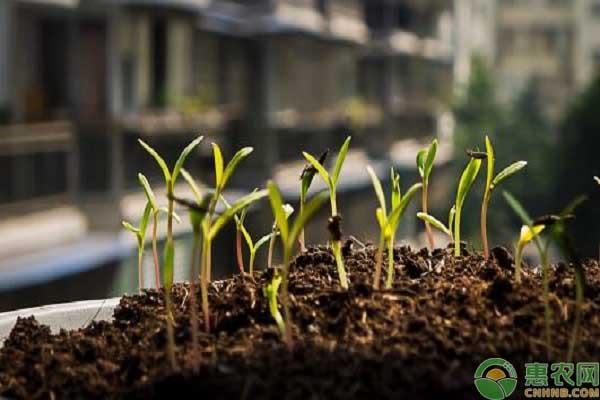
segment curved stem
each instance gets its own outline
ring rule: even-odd
[[[152,246],[153,255],[154,261],[155,278],[156,290],[160,289],[161,284],[160,283],[160,270],[158,253],[157,246],[157,227],[158,223],[157,218],[158,214],[159,213],[155,212],[153,218]]]
[[[373,286],[377,291],[380,287],[381,273],[383,258],[383,252],[385,244],[385,238],[382,232],[380,236],[380,241],[376,258],[375,273]]]
[[[332,243],[332,247],[336,262],[337,271],[340,279],[340,284],[343,289],[348,289],[349,286],[346,271],[344,265],[343,258],[341,250],[341,241],[335,241]]]
[[[208,290],[207,267],[207,256],[210,246],[210,239],[206,235],[206,230],[203,238],[203,242],[201,258],[201,269],[200,273],[201,289],[202,307],[204,319],[204,327],[206,332],[209,333],[210,331],[210,322],[209,305]]]
[[[422,191],[422,208],[424,213],[428,215],[428,183],[424,181]],[[425,225],[426,236],[427,238],[430,250],[434,250],[435,246],[433,234],[430,224],[426,221],[424,221]]]
[[[290,251],[287,247],[287,243],[284,252],[283,274],[282,285],[282,302],[284,310],[284,318],[285,322],[284,339],[287,347],[291,350],[293,346],[292,325],[291,318],[289,302],[289,273]]]
[[[392,236],[388,241],[388,267],[386,283],[385,287],[386,289],[390,289],[392,287],[394,271],[394,237]]]

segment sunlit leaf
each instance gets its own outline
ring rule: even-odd
[[[449,212],[448,221],[448,227],[451,231],[453,229],[453,225],[456,212],[456,208],[455,205],[453,205]]]
[[[486,150],[487,158],[487,167],[486,188],[486,192],[492,189],[494,185],[493,180],[494,182],[494,167],[495,159],[494,150],[491,142],[488,136],[486,134],[485,141]],[[500,180],[498,183],[502,181]]]
[[[437,152],[438,144],[438,143],[437,139],[434,139],[430,145],[427,151],[427,155],[426,159],[424,163],[424,175],[426,180],[428,180],[432,170]]]
[[[595,179],[596,183],[600,185],[600,178],[598,176],[594,176],[594,181]]]
[[[428,223],[435,228],[449,236],[451,239],[453,236],[451,230],[447,227],[440,221],[434,217],[428,214],[421,212],[420,212],[416,214],[418,218]]]
[[[375,193],[377,198],[379,202],[380,207],[383,211],[384,215],[387,215],[385,197],[381,183],[379,179],[374,171],[371,166],[367,165],[366,169],[371,178]]]
[[[140,231],[139,229],[133,226],[133,225],[126,221],[122,221],[122,226],[127,230],[136,235],[139,235]]]
[[[271,206],[275,221],[278,228],[284,241],[287,241],[289,230],[288,222],[283,207],[283,202],[281,194],[277,186],[273,181],[269,181],[267,185],[268,193]]]
[[[385,229],[387,224],[387,219],[386,221],[387,216],[385,215],[384,210],[380,207],[379,206],[376,210],[376,218],[381,229]]]
[[[535,238],[538,235],[545,229],[545,225],[536,225],[531,228],[531,227],[527,225],[523,225],[520,232],[519,244],[521,244],[525,245]]]
[[[527,165],[527,161],[519,161],[514,163],[507,167],[503,170],[494,178],[492,183],[492,187],[495,187],[508,178],[516,173],[522,169]]]
[[[481,166],[481,159],[471,159],[462,174],[457,191],[456,204],[457,208],[461,208],[471,187],[475,180]]]
[[[172,180],[174,184],[186,160],[190,154],[199,143],[203,140],[203,136],[200,136],[194,140],[184,148],[177,160],[173,169],[172,176]]]
[[[153,210],[158,210],[157,201],[156,203],[156,198],[146,177],[143,174],[139,173],[138,175],[138,179],[145,193],[147,199],[150,203]]]
[[[166,163],[162,157],[150,146],[140,139],[137,140],[143,148],[153,157],[161,169],[163,173],[166,183],[169,183],[171,180],[171,175],[168,167]]]
[[[425,161],[427,153],[427,149],[421,149],[417,154],[416,158],[416,162],[419,174],[422,178],[426,177],[425,176]]]
[[[396,208],[392,210],[388,219],[388,226],[391,230],[393,235],[397,229],[399,223],[410,202],[414,196],[418,191],[422,189],[422,183],[416,183],[410,187],[410,188],[402,198],[400,202]]]
[[[140,237],[142,241],[144,240],[150,216],[153,211],[152,205],[148,202],[147,202],[142,216],[140,222]]]
[[[391,183],[392,187],[391,202],[391,208],[393,209],[397,207],[401,199],[402,194],[401,192],[400,179],[400,175],[394,171],[393,166],[391,169]]]
[[[273,236],[273,232],[262,237],[258,240],[254,246],[256,252],[257,251],[265,244],[270,241],[272,236]],[[280,233],[278,232],[274,234],[277,236]]]
[[[217,143],[212,143],[213,153],[214,158],[215,178],[215,186],[218,191],[221,187],[221,184],[223,176],[224,164],[222,153],[220,148]]]
[[[240,226],[240,231],[241,231],[244,238],[249,249],[255,249],[255,246],[249,233],[243,224],[241,225]]]
[[[349,149],[351,138],[352,137],[348,136],[339,151],[334,168],[333,173],[331,178],[334,186],[337,184],[342,167]]]
[[[221,189],[224,189],[226,185],[238,166],[240,162],[253,152],[253,147],[245,147],[236,152],[236,153],[227,165],[223,173],[222,180],[220,186]]]

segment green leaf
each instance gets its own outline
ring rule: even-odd
[[[285,242],[287,243],[286,246],[293,246],[293,245],[301,231],[308,222],[317,212],[328,198],[328,194],[327,191],[321,191],[314,196],[304,207],[302,213],[296,217],[289,234],[289,236]]]
[[[475,380],[475,385],[481,395],[485,394],[485,398],[490,399],[503,399],[507,397],[501,386],[495,381],[491,379],[482,377]]]
[[[173,169],[172,176],[173,185],[174,184],[180,172],[183,167],[183,165],[188,157],[194,149],[203,140],[203,136],[200,136],[194,140],[184,148],[177,160]]]
[[[311,185],[315,175],[317,172],[313,166],[312,168],[307,165],[303,170],[301,176],[301,189],[300,198],[301,202],[304,202],[308,193],[308,191]],[[328,156],[329,150],[327,150],[321,154],[318,161],[322,166]]]
[[[135,227],[130,223],[126,221],[123,220],[122,222],[122,226],[127,230],[136,235],[136,236],[139,235],[140,231],[139,229]]]
[[[574,214],[575,210],[581,205],[589,199],[587,195],[579,195],[568,203],[566,207],[561,211],[560,216],[563,217],[565,216]]]
[[[223,177],[224,163],[222,153],[220,148],[217,143],[212,143],[213,153],[214,157],[215,179],[215,187],[217,191],[221,189],[221,185]]]
[[[492,189],[494,185],[493,180],[494,176],[494,165],[495,159],[493,147],[491,142],[488,136],[486,134],[485,140],[487,159],[487,172],[486,185],[485,189],[487,194]]]
[[[273,181],[269,181],[267,185],[269,196],[270,203],[276,224],[280,232],[284,242],[287,242],[289,230],[289,226],[288,223],[283,206],[283,202],[280,191],[277,186]]]
[[[382,208],[380,207],[376,209],[376,218],[380,227],[380,229],[384,230],[386,228],[387,222],[387,217]]]
[[[402,195],[401,191],[400,182],[400,175],[394,171],[393,166],[391,169],[391,181],[392,187],[391,204],[391,208],[393,209],[397,207],[401,199],[401,195]]]
[[[153,208],[149,201],[148,203],[147,201],[141,220],[140,221],[140,237],[142,241],[144,240],[150,216],[153,211]]]
[[[444,233],[451,238],[453,237],[451,230],[447,227],[440,221],[434,217],[428,214],[421,212],[420,212],[416,214],[418,218],[430,224],[430,225]]]
[[[527,161],[519,161],[514,163],[507,167],[503,170],[494,178],[492,183],[492,187],[495,187],[508,178],[516,173],[522,169],[527,165]]]
[[[427,149],[422,149],[417,153],[416,162],[418,169],[419,174],[424,180],[425,174],[425,160],[427,152]]]
[[[158,207],[156,202],[156,198],[147,179],[143,174],[139,173],[138,175],[138,179],[143,188],[144,191],[146,195],[146,197],[149,203],[150,203],[153,210],[154,211],[158,210]]]
[[[308,162],[317,170],[321,177],[330,188],[333,184],[328,172],[326,170],[323,165],[310,154],[306,152],[303,152],[303,155]]]
[[[254,246],[255,251],[257,251],[265,244],[270,241],[273,234],[273,232],[262,237],[258,240]],[[280,233],[276,233],[276,237],[278,234]]]
[[[199,187],[193,178],[189,173],[188,171],[183,168],[182,168],[180,172],[186,182],[192,191],[196,201],[199,205],[202,201],[203,197],[201,193],[201,191]]]
[[[374,189],[381,208],[383,211],[384,215],[387,215],[385,197],[381,183],[379,179],[374,171],[371,166],[367,165],[366,169],[371,178]]]
[[[220,189],[224,189],[229,180],[238,166],[240,162],[253,152],[253,147],[244,147],[238,151],[227,165],[223,173]]]
[[[388,228],[392,231],[389,233],[393,234],[397,229],[399,222],[411,200],[417,192],[419,190],[422,188],[422,183],[416,183],[410,187],[410,188],[402,198],[400,202],[396,208],[392,210],[388,219]]]
[[[530,226],[532,225],[533,221],[532,219],[519,201],[510,193],[506,191],[503,191],[503,195],[505,199],[508,204],[522,221],[525,225]]]
[[[332,182],[334,187],[337,185],[338,179],[350,145],[351,138],[352,137],[348,136],[339,151],[334,168],[332,176]]]
[[[468,193],[478,174],[479,170],[481,166],[481,159],[471,159],[462,174],[457,191],[456,204],[457,209],[462,207]]]
[[[168,184],[171,180],[171,175],[168,167],[166,163],[162,157],[150,146],[140,139],[138,139],[139,144],[153,157],[160,167],[163,173],[165,179],[165,183]]]
[[[268,193],[265,189],[260,191],[251,193],[242,197],[232,204],[230,209],[228,209],[215,220],[210,229],[209,234],[210,240],[214,239],[219,232],[228,221],[233,218],[235,214],[244,208],[247,207],[254,202],[262,198],[267,196]]]
[[[427,157],[424,163],[424,172],[425,180],[428,181],[430,175],[434,164],[435,158],[437,153],[438,143],[437,139],[434,139],[430,145],[427,151]]]
[[[249,249],[253,249],[256,250],[255,246],[249,233],[243,224],[239,228],[244,238]]]
[[[165,246],[163,266],[163,283],[166,291],[170,291],[173,284],[174,266],[174,244],[171,239],[167,239]]]

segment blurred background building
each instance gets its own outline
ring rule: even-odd
[[[8,309],[43,303],[117,295],[136,290],[135,243],[121,228],[121,219],[136,222],[146,199],[136,180],[139,170],[148,176],[158,193],[162,184],[160,170],[136,142],[141,137],[173,163],[181,148],[200,133],[206,138],[186,166],[201,182],[212,183],[211,141],[221,144],[228,158],[241,146],[252,145],[255,151],[239,171],[228,194],[233,198],[274,178],[291,204],[297,201],[302,150],[320,154],[325,148],[336,149],[348,134],[354,137],[339,189],[345,231],[367,241],[375,237],[374,195],[363,165],[370,162],[386,182],[391,165],[400,170],[404,187],[417,178],[414,158],[418,150],[436,136],[441,142],[432,195],[433,209],[445,214],[456,184],[455,166],[462,167],[464,145],[483,145],[483,129],[509,130],[491,120],[469,121],[470,105],[486,103],[472,100],[483,74],[495,83],[499,107],[508,107],[532,82],[550,131],[554,132],[570,98],[590,84],[600,64],[600,1],[582,0],[169,0],[0,0],[0,269],[0,308]],[[220,277],[235,270],[230,230],[215,246]],[[185,222],[177,226],[179,278],[188,262],[190,226]],[[414,245],[421,245],[420,226],[411,216],[404,224],[402,237]],[[268,207],[259,207],[251,214],[252,228],[265,231],[271,222]],[[324,211],[308,232],[312,242],[326,239]],[[183,184],[175,189],[184,197],[187,190]],[[505,141],[509,159],[513,142]]]

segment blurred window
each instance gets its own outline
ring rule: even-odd
[[[167,61],[167,25],[165,19],[155,19],[152,25],[152,50],[151,54],[152,60],[152,94],[153,106],[163,108],[167,102],[167,94],[166,81],[167,73],[166,69]]]
[[[600,1],[595,1],[590,5],[590,9],[591,13],[594,17],[600,18]]]

